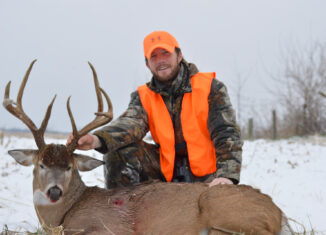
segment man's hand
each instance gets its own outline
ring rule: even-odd
[[[222,177],[220,178],[216,178],[211,182],[209,183],[209,187],[211,187],[215,185],[222,184],[232,184],[234,183],[230,180],[226,178],[222,178]]]
[[[98,148],[101,146],[101,143],[98,137],[94,135],[88,134],[83,136],[78,140],[78,144],[77,149],[82,150],[88,150]],[[73,136],[71,132],[69,136],[69,137],[66,143],[66,145],[69,145],[74,137]]]

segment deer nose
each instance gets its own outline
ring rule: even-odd
[[[47,196],[51,199],[49,200],[54,203],[55,202],[59,200],[62,195],[62,190],[57,186],[53,186],[55,187],[51,187],[47,192]]]

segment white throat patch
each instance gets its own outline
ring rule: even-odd
[[[51,203],[48,199],[46,195],[38,189],[38,190],[35,191],[33,195],[33,201],[35,205],[51,205]]]

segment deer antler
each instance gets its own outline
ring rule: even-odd
[[[68,149],[69,152],[73,152],[76,149],[78,141],[82,136],[88,133],[92,130],[109,122],[113,119],[113,109],[112,104],[109,97],[105,91],[99,86],[99,84],[96,72],[93,66],[89,61],[88,63],[89,65],[92,70],[93,74],[94,81],[95,87],[98,103],[98,111],[95,113],[96,117],[93,121],[88,124],[79,131],[77,131],[77,130],[73,116],[70,107],[70,99],[71,97],[68,98],[67,103],[67,108],[71,122],[73,131],[73,135],[74,137],[71,143],[69,144]],[[103,94],[108,104],[108,110],[107,112],[103,112],[103,105],[102,94]]]
[[[8,111],[23,122],[31,131],[34,137],[37,147],[41,150],[45,145],[44,137],[44,133],[48,123],[49,118],[50,118],[52,107],[56,97],[56,95],[55,95],[47,109],[45,116],[39,129],[36,126],[33,122],[25,113],[23,109],[22,102],[22,98],[23,94],[29,75],[36,60],[34,60],[30,65],[24,77],[19,90],[17,97],[17,101],[16,103],[12,100],[9,98],[10,92],[10,87],[11,81],[9,81],[7,85],[5,90],[5,94],[4,98],[3,105]]]

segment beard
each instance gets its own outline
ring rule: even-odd
[[[175,67],[171,68],[171,72],[170,73],[163,76],[159,75],[158,68],[162,67],[160,66],[166,66],[164,65],[159,65],[155,70],[151,70],[152,73],[155,78],[159,81],[163,83],[172,83],[172,82],[177,76],[180,70],[180,64],[177,64]],[[172,66],[170,65],[165,65],[168,66]]]

